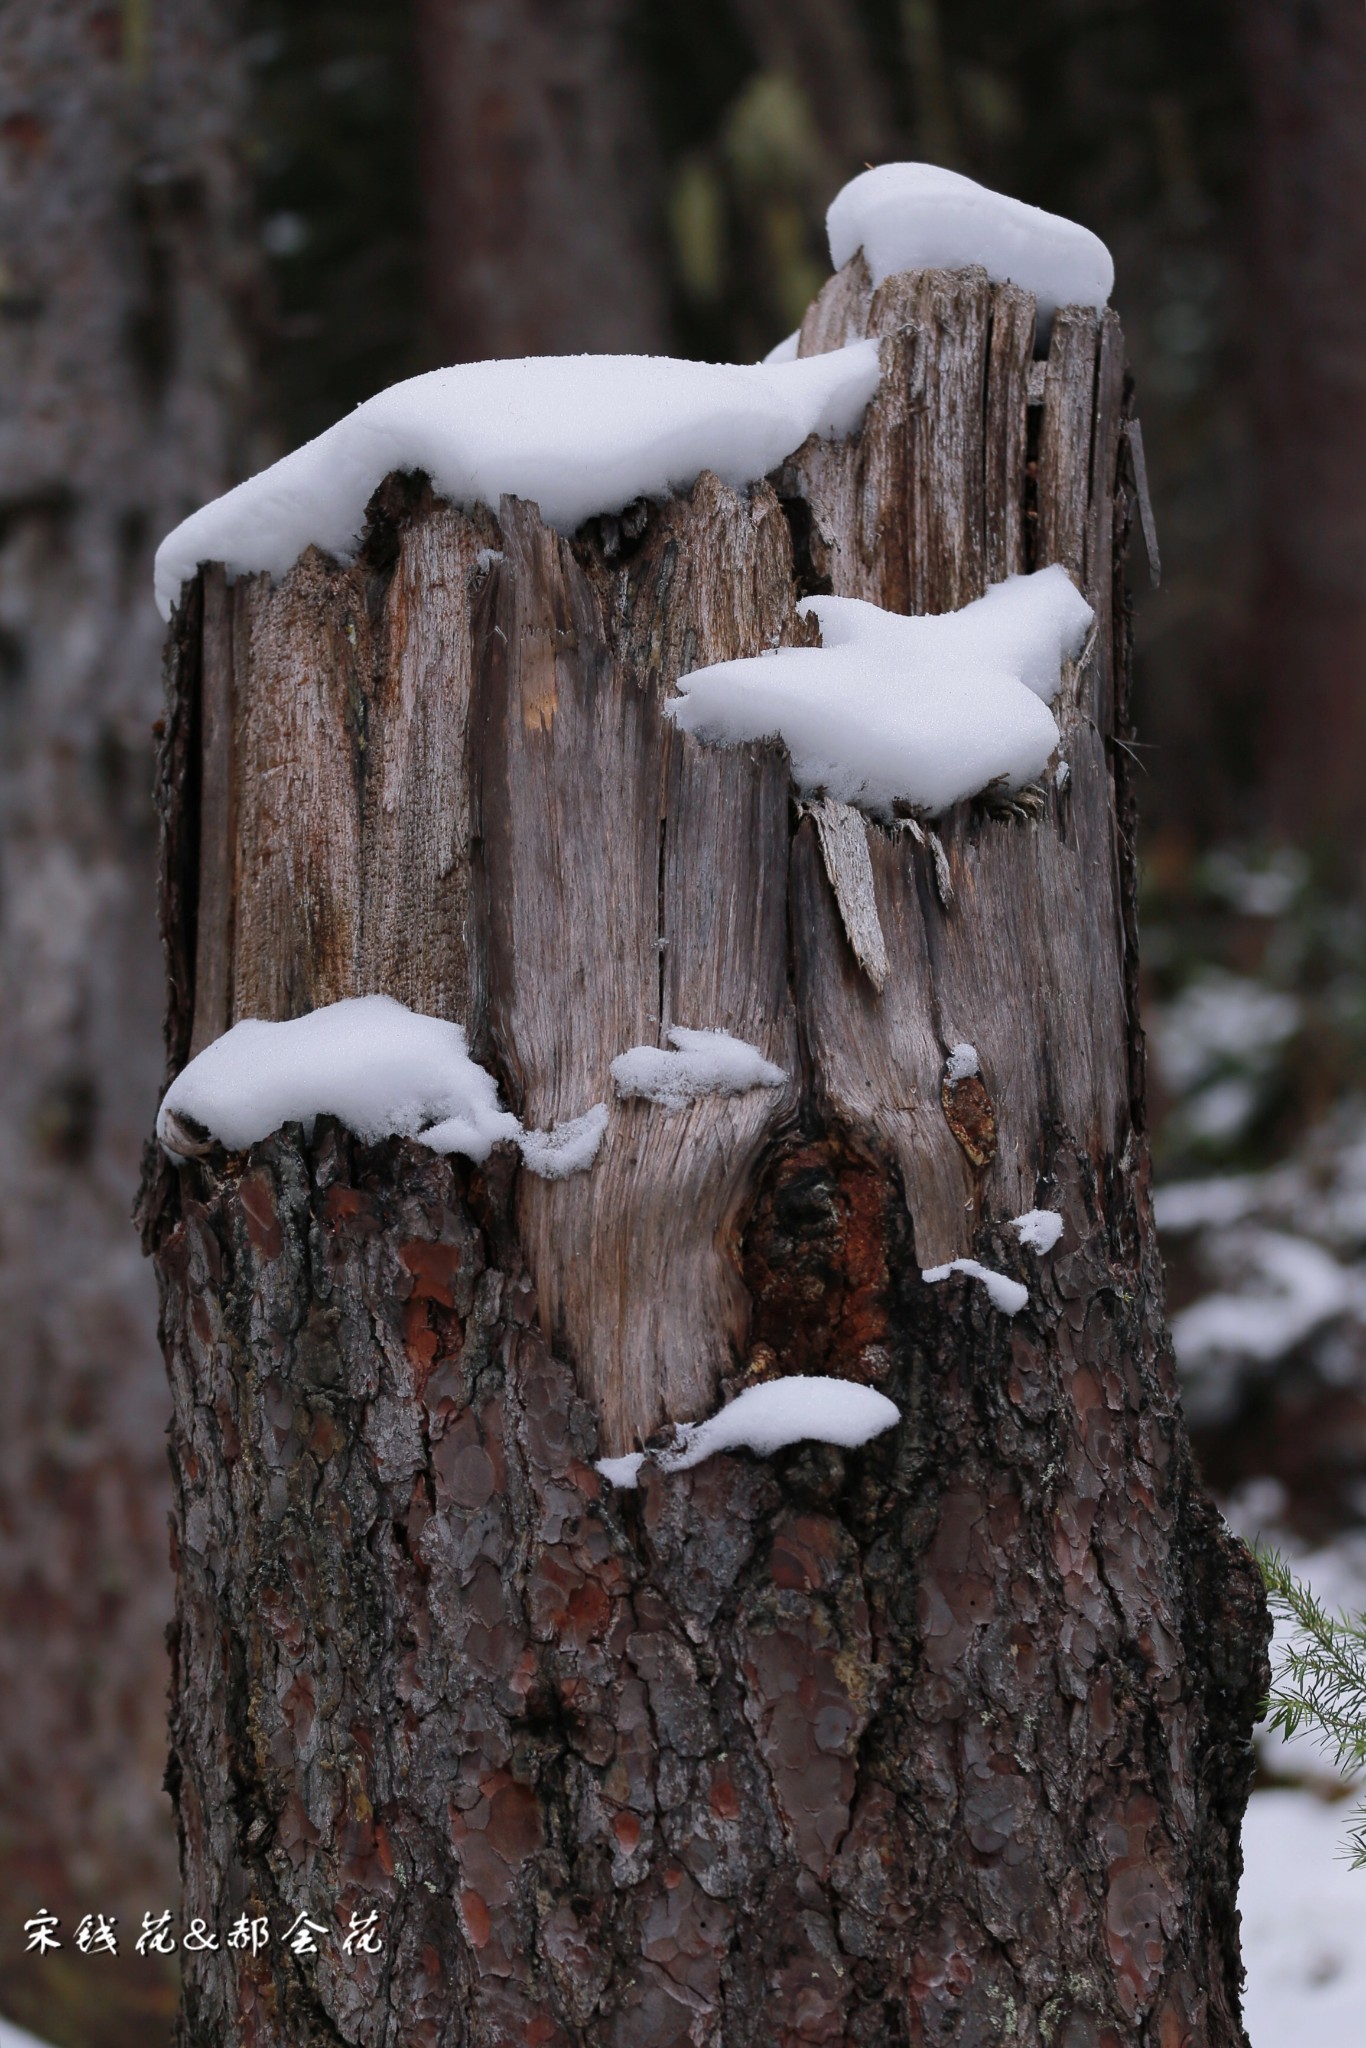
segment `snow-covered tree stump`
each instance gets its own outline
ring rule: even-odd
[[[241,1018],[286,1019],[370,991],[459,1023],[524,1124],[544,1129],[610,1101],[593,1169],[545,1180],[500,1146],[482,1168],[397,1137],[367,1146],[334,1121],[153,1168],[144,1194],[173,1389],[179,1595],[171,1777],[181,1822],[188,1917],[267,1920],[272,1942],[186,1954],[182,2043],[592,2045],[991,2043],[1232,2048],[1241,2041],[1236,1893],[1252,1719],[1266,1675],[1260,1585],[1196,1481],[1179,1412],[1149,1203],[1135,978],[1133,825],[1123,755],[1128,680],[1126,378],[1115,316],[1064,309],[1037,364],[1032,299],[975,271],[870,278],[856,256],[807,315],[802,354],[882,336],[880,389],[853,439],[808,442],[746,493],[715,480],[561,536],[519,500],[467,516],[396,475],[373,498],[362,556],[344,568],[313,550],[277,581],[206,570],[175,618],[162,775],[171,1071]],[[815,637],[794,602],[822,590],[917,614],[957,608],[1012,572],[1061,562],[1095,607],[1096,629],[1055,705],[1064,745],[1040,788],[890,830],[794,789],[781,745],[703,746],[664,715],[675,679],[700,666]],[[647,1458],[631,1491],[595,1469],[775,1375],[823,1375],[881,1389],[903,1420],[855,1452],[816,1442],[677,1469]],[[610,1062],[678,1026],[733,1032],[790,1078],[674,1110],[610,1095]],[[921,1273],[965,1257],[1023,1284],[1029,1303],[1012,1317],[970,1272]],[[1033,1250],[1009,1222],[1040,1206],[1063,1219],[1055,1248]],[[375,1910],[383,1953],[343,1953],[351,1916]],[[310,1957],[280,1939],[302,1913],[325,1929]]]

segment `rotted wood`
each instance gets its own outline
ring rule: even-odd
[[[564,538],[515,500],[470,518],[391,478],[354,566],[307,557],[279,582],[204,580],[204,628],[183,647],[167,745],[232,724],[227,775],[201,764],[197,841],[167,773],[167,946],[178,986],[199,962],[193,1036],[377,988],[462,1023],[524,1121],[543,1127],[609,1102],[603,1151],[588,1174],[541,1182],[502,1152],[481,1172],[398,1141],[367,1151],[329,1125],[156,1172],[143,1212],[158,1258],[173,1391],[181,1584],[174,1759],[191,1913],[383,1907],[385,1962],[224,1953],[187,1959],[182,2041],[747,2048],[806,2043],[1238,2048],[1237,1842],[1266,1637],[1257,1576],[1198,1489],[1178,1409],[1147,1190],[1133,956],[1131,825],[1118,750],[1128,672],[1123,343],[1114,316],[1063,310],[1037,381],[1032,301],[973,272],[870,280],[856,258],[807,317],[803,350],[879,333],[884,377],[858,436],[807,446],[745,494],[704,475],[689,493]],[[780,746],[699,747],[663,711],[675,678],[699,664],[812,637],[794,603],[813,588],[934,612],[1048,560],[1064,560],[1096,609],[1096,631],[1059,695],[1062,747],[1030,811],[964,804],[939,823],[948,889],[930,837],[796,804]],[[883,1387],[904,1421],[859,1455],[813,1446],[668,1474],[647,1463],[638,1496],[606,1489],[592,1463],[780,1371],[824,1372]],[[610,1060],[681,1025],[731,1030],[784,1068],[787,1086],[669,1111],[611,1098]],[[1009,1322],[969,1278],[927,1286],[919,1269],[967,1254],[1026,1281],[1029,1307]],[[1056,1253],[1024,1253],[1008,1219],[1039,1202],[1065,1217]],[[970,1042],[982,1069],[970,1105],[944,1080],[947,1054]],[[189,1049],[184,994],[173,1012],[172,1065]]]

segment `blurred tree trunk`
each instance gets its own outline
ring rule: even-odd
[[[1261,559],[1253,644],[1268,695],[1263,763],[1270,820],[1290,837],[1321,850],[1341,871],[1366,880],[1366,806],[1361,795],[1366,754],[1366,273],[1366,10],[1325,0],[1253,0],[1242,14],[1254,90],[1255,128],[1251,151],[1254,193],[1256,425],[1261,467]]]
[[[656,156],[626,36],[630,0],[424,0],[417,0],[417,25],[423,198],[427,227],[427,302],[436,353],[442,362],[557,352],[663,352],[669,336]]]
[[[728,1027],[784,1066],[787,1088],[664,1111],[618,1102],[592,1172],[551,1184],[497,1153],[483,1171],[398,1140],[367,1149],[331,1123],[151,1170],[142,1214],[159,1270],[173,1395],[179,1577],[174,1745],[187,1909],[218,1929],[259,1918],[271,1941],[187,1956],[182,2047],[335,2048],[337,2043],[601,2048],[990,2042],[1238,2048],[1237,1847],[1267,1635],[1258,1577],[1197,1485],[1179,1412],[1149,1203],[1135,978],[1133,819],[1123,778],[1128,682],[1123,348],[1114,315],[1059,314],[1043,379],[1032,370],[1033,302],[974,273],[892,279],[874,295],[856,258],[807,317],[807,353],[864,330],[883,335],[883,386],[851,443],[808,445],[745,495],[704,475],[689,493],[562,538],[516,500],[466,518],[403,478],[377,493],[362,558],[345,570],[311,551],[277,584],[205,571],[176,619],[162,781],[171,1064],[245,1015],[285,1017],[372,988],[462,1022],[525,1121],[544,1126],[608,1097],[611,1057],[678,1024]],[[1058,700],[1067,764],[1027,816],[959,806],[935,841],[794,804],[781,747],[700,748],[661,715],[679,672],[796,636],[795,598],[816,586],[906,610],[950,610],[1011,571],[1063,561],[1096,608],[1096,637]],[[607,1488],[592,1462],[783,1370],[881,1385],[904,1419],[857,1455],[810,1444]],[[925,1284],[919,1268],[968,1252],[1025,1276],[1029,1307],[1009,1322],[970,1279]],[[1008,1220],[1040,1199],[1065,1219],[1056,1252],[1026,1256]],[[962,1038],[979,1048],[982,1077],[951,1084],[944,1056]],[[319,1923],[319,1954],[298,1958],[280,1940],[301,1912]],[[346,1954],[346,1934],[373,1910],[382,1951]],[[887,956],[875,987],[845,932]]]
[[[0,1893],[6,1902],[0,2010],[86,2048],[153,2039],[173,2008],[173,1985],[153,1962],[127,1956],[143,1910],[173,1903],[176,1883],[170,1809],[162,1790],[172,1582],[167,1557],[166,1393],[155,1340],[154,1300],[127,1219],[146,1119],[157,1092],[156,1022],[160,1006],[150,725],[159,708],[159,626],[151,599],[151,552],[163,529],[233,477],[243,405],[240,188],[233,153],[242,105],[227,8],[209,0],[151,9],[51,0],[0,12],[0,248],[0,1107],[0,1306],[5,1394],[0,1450]],[[119,1915],[123,1957],[82,1960],[70,1945],[75,1916],[95,1909]],[[22,1957],[18,1923],[41,1905],[63,1916],[64,1950],[42,1963]]]

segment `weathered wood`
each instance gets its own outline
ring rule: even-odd
[[[234,773],[234,596],[220,567],[211,568],[203,577],[203,685],[199,694],[199,800],[197,812],[199,851],[195,924],[197,947],[194,969],[195,1010],[190,1052],[192,1057],[227,1030],[232,1020],[232,961],[236,895],[233,865],[237,834],[234,806],[237,779]]]
[[[1113,317],[1063,309],[1033,404],[1033,302],[972,272],[868,281],[860,259],[829,287],[803,329],[803,350],[881,334],[883,386],[849,444],[810,443],[746,494],[704,475],[689,493],[564,538],[516,500],[471,520],[391,481],[355,566],[306,559],[277,586],[238,586],[231,686],[236,713],[232,1014],[281,1015],[375,986],[463,1023],[521,1117],[540,1128],[610,1104],[593,1170],[546,1183],[500,1152],[482,1173],[401,1142],[367,1151],[327,1126],[163,1174],[150,1199],[175,1400],[181,1600],[176,1749],[191,1912],[383,1903],[392,1947],[379,1971],[219,1953],[188,1968],[184,2042],[546,2044],[565,2048],[991,2042],[1237,2047],[1236,1840],[1265,1635],[1255,1575],[1197,1490],[1178,1412],[1146,1186],[1134,961],[1132,824],[1113,771],[1127,684],[1122,340]],[[931,832],[885,829],[825,800],[795,804],[781,746],[700,747],[666,716],[671,685],[691,667],[813,637],[794,601],[815,587],[925,613],[970,601],[995,577],[1059,559],[1083,583],[1097,626],[1057,701],[1065,762],[1029,806],[960,805]],[[605,1490],[590,1463],[779,1371],[820,1372],[885,1387],[905,1420],[861,1455],[815,1447],[644,1475],[639,1496]],[[612,1058],[679,1025],[731,1030],[783,1067],[789,1083],[676,1111],[611,1097]],[[965,1254],[1024,1279],[1031,1301],[1012,1323],[970,1278],[926,1285],[919,1270]],[[1025,1254],[1008,1219],[1040,1202],[1065,1218],[1056,1254]],[[965,1041],[979,1054],[972,1102],[944,1082],[946,1054]]]
[[[1006,283],[994,289],[991,308],[985,432],[985,536],[986,578],[989,585],[1030,567],[1026,495],[1023,485],[1028,465],[1028,390],[1037,314],[1033,296]]]
[[[815,821],[825,869],[851,950],[874,990],[881,995],[889,972],[887,954],[878,914],[864,818],[854,806],[827,798],[811,800],[805,807]]]

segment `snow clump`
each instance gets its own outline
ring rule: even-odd
[[[922,1270],[922,1279],[930,1284],[942,1282],[958,1271],[978,1280],[983,1284],[993,1305],[1011,1318],[1026,1306],[1029,1298],[1028,1290],[1024,1285],[969,1258],[959,1258],[934,1268]]]
[[[1108,249],[1091,231],[1064,218],[990,190],[953,171],[925,163],[891,163],[867,170],[842,188],[826,213],[831,262],[838,271],[861,247],[875,286],[894,273],[937,268],[955,270],[980,264],[993,282],[1012,282],[1034,295],[1041,326],[1046,328],[1057,308],[1073,304],[1099,310],[1107,304],[1114,282],[1114,265]]]
[[[173,1119],[188,1119],[232,1150],[242,1150],[289,1122],[300,1121],[310,1133],[318,1115],[334,1115],[366,1143],[391,1135],[418,1136],[433,1149],[484,1161],[497,1141],[519,1137],[518,1118],[500,1107],[496,1079],[470,1058],[464,1031],[458,1024],[413,1012],[392,998],[379,994],[340,1001],[289,1021],[242,1020],[190,1061],[169,1087],[158,1114],[157,1134],[169,1151],[177,1150]]]
[[[618,512],[639,497],[663,497],[690,486],[706,468],[737,489],[762,478],[813,434],[842,437],[856,430],[878,383],[878,343],[870,339],[811,358],[753,365],[721,365],[633,355],[524,358],[457,365],[403,381],[366,401],[318,437],[191,515],[162,542],[155,561],[155,593],[163,618],[169,618],[184,582],[205,562],[222,561],[230,577],[257,572],[281,577],[312,544],[344,562],[355,557],[372,493],[390,472],[425,472],[440,496],[468,510],[480,502],[496,509],[503,493],[536,503],[548,524],[570,533],[593,515]]]
[[[792,647],[704,667],[678,678],[679,695],[664,708],[680,727],[703,741],[724,745],[778,736],[791,751],[793,777],[804,794],[825,794],[890,820],[898,803],[932,816],[994,783],[1015,788],[1038,777],[1060,739],[1049,705],[1060,684],[1062,662],[1079,653],[1094,614],[1060,564],[1009,578],[954,613],[913,617],[893,614],[862,600],[815,596],[797,607],[820,622],[820,648]]]
[[[706,1095],[736,1095],[757,1087],[780,1088],[788,1078],[783,1070],[764,1058],[758,1048],[721,1030],[694,1030],[671,1026],[667,1033],[673,1051],[641,1044],[614,1058],[610,1070],[619,1097],[641,1097],[675,1111]]]
[[[825,1376],[786,1376],[747,1389],[712,1417],[700,1423],[679,1425],[672,1448],[599,1460],[596,1468],[617,1489],[635,1488],[641,1466],[648,1456],[665,1472],[688,1470],[719,1452],[745,1447],[764,1457],[799,1441],[813,1440],[856,1449],[900,1421],[899,1407],[879,1391],[851,1381]]]
[[[595,1161],[609,1120],[609,1112],[606,1103],[598,1103],[582,1116],[559,1124],[549,1130],[523,1130],[518,1139],[524,1164],[541,1178],[562,1179],[589,1169]]]
[[[1063,1217],[1055,1211],[1034,1209],[1012,1219],[1012,1225],[1023,1245],[1041,1255],[1050,1252],[1058,1242],[1064,1227]]]

